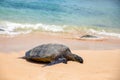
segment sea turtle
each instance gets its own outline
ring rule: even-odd
[[[84,35],[79,38],[81,40],[104,40],[105,38],[100,36],[92,35],[86,34],[88,35]]]
[[[99,38],[97,36],[93,35],[84,35],[79,38]]]
[[[75,54],[72,54],[70,50],[67,46],[60,44],[43,44],[41,45],[36,47],[30,50],[25,53],[25,57],[24,58],[28,60],[36,61],[41,62],[48,62],[48,65],[51,65],[63,62],[63,63],[67,64],[67,61],[70,61],[68,60],[72,61],[76,61],[80,63],[83,63],[83,59],[79,56]]]

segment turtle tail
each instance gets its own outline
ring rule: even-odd
[[[22,57],[18,57],[21,59],[28,59],[24,56]]]

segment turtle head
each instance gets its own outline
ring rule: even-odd
[[[73,54],[74,58],[74,60],[80,63],[83,63],[83,61],[82,57],[79,56],[75,54]]]

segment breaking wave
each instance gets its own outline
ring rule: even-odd
[[[14,35],[23,34],[27,34],[35,31],[39,31],[52,32],[72,32],[70,31],[74,32],[78,32],[83,31],[86,33],[91,34],[101,35],[108,36],[116,37],[120,38],[120,34],[118,33],[111,32],[107,32],[104,30],[97,30],[91,27],[92,28],[88,27],[82,26],[84,27],[80,26],[82,27],[73,26],[63,25],[62,26],[58,25],[51,25],[39,23],[35,24],[21,23],[17,23],[5,21],[4,22],[0,22],[0,34]]]
[[[44,31],[57,32],[63,32],[65,27],[65,26],[50,25],[42,24],[43,23],[32,24],[22,23],[24,24],[19,23],[7,22],[2,22],[0,25],[0,34],[8,34],[13,35],[20,34],[24,34],[29,33],[33,31]]]

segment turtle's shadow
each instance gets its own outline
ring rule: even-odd
[[[17,59],[22,59],[28,62],[36,64],[42,64],[43,66],[41,67],[45,67],[50,63],[47,62],[35,61],[22,58],[24,57],[20,57]]]

